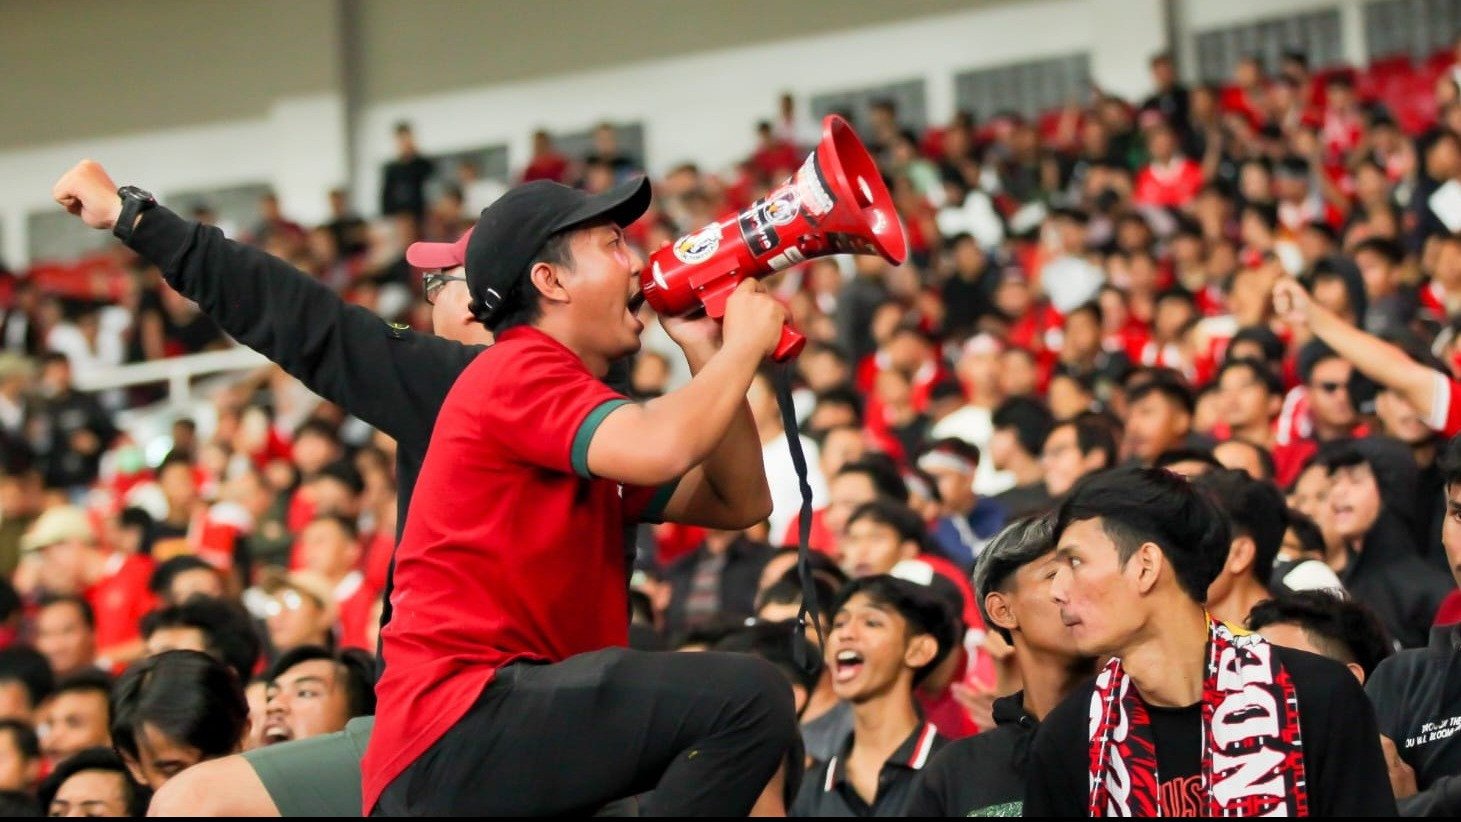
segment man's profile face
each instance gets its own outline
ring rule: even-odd
[[[592,331],[591,344],[597,353],[612,359],[638,352],[643,324],[628,308],[630,299],[639,292],[639,273],[645,263],[625,237],[622,229],[612,223],[600,223],[574,232],[570,240],[573,261],[571,268],[559,267],[559,279],[570,295],[569,309],[585,330]]]
[[[1137,562],[1120,562],[1116,545],[1105,532],[1100,517],[1070,523],[1059,536],[1055,557],[1055,572],[1050,584],[1050,594],[1058,608],[1061,619],[1078,653],[1089,656],[1120,653],[1131,636],[1141,627],[1144,608],[1135,581],[1138,569]]]

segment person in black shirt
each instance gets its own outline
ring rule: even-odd
[[[1461,625],[1452,624],[1432,628],[1427,647],[1402,651],[1379,665],[1365,688],[1376,710],[1393,788],[1403,816],[1455,816],[1461,813],[1461,693],[1456,687],[1455,672],[1461,664]],[[1442,461],[1445,482],[1447,513],[1442,529],[1442,541],[1454,576],[1461,581],[1461,436],[1450,440]]]
[[[958,642],[959,618],[945,602],[928,587],[886,574],[855,580],[843,588],[834,607],[835,618],[824,655],[837,695],[854,706],[853,734],[835,757],[811,767],[791,808],[789,816],[902,816],[914,776],[946,742],[933,724],[920,718],[913,689],[942,662]]]
[[[407,509],[441,403],[459,374],[491,340],[491,334],[472,317],[465,280],[452,265],[434,264],[425,281],[435,335],[394,327],[364,307],[350,305],[317,280],[261,250],[226,239],[219,229],[187,221],[160,204],[140,214],[126,243],[161,270],[166,283],[194,302],[232,337],[274,361],[316,393],[397,440],[398,530],[405,525]],[[263,790],[252,767],[240,757],[231,756],[201,764],[168,781],[156,804],[194,815],[322,815],[359,813],[360,799],[347,796],[309,806],[285,807]],[[55,199],[95,229],[112,229],[121,210],[116,185],[99,164],[83,160],[54,186]],[[354,768],[358,783],[359,753],[348,738],[330,736],[338,745],[334,756],[317,756],[315,760]],[[390,598],[386,593],[382,625],[390,620]],[[238,789],[224,792],[216,788],[223,783]]]
[[[427,182],[435,172],[435,164],[418,153],[411,124],[404,122],[396,124],[395,133],[398,157],[386,165],[381,193],[381,214],[388,216],[403,214],[409,215],[419,222],[426,209],[424,189]]]
[[[1355,678],[1337,661],[1271,645],[1255,634],[1238,633],[1208,616],[1203,606],[1207,589],[1229,554],[1230,525],[1211,499],[1181,477],[1160,469],[1123,468],[1092,475],[1079,483],[1056,513],[1056,559],[1050,592],[1078,652],[1111,659],[1094,680],[1077,688],[1044,719],[1033,744],[1023,811],[1031,816],[1139,815],[1160,816],[1288,814],[1390,816],[1396,813],[1373,710]]]
[[[982,551],[974,572],[974,586],[986,624],[1013,645],[1013,659],[1024,690],[997,699],[993,707],[996,727],[954,742],[938,753],[915,780],[905,813],[909,816],[1021,816],[1029,747],[1041,718],[1093,671],[1093,660],[1076,655],[1049,592],[1054,560],[1053,518],[1045,516],[1016,521],[994,538]]]

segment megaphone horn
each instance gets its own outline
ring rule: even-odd
[[[876,163],[849,124],[835,115],[824,119],[822,139],[791,178],[738,214],[681,237],[667,247],[654,251],[641,273],[641,295],[660,315],[679,316],[701,307],[713,318],[723,318],[726,298],[747,277],[761,278],[813,258],[834,254],[875,254],[896,265],[903,263],[907,252],[906,236]],[[805,344],[805,337],[787,325],[771,358],[780,363],[796,356]]]

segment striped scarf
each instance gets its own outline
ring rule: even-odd
[[[1209,651],[1202,703],[1204,745],[1200,790],[1207,816],[1308,816],[1307,791],[1297,700],[1293,682],[1268,643],[1256,634],[1236,633],[1209,616]],[[1089,816],[1163,816],[1173,811],[1162,807],[1155,738],[1145,705],[1117,659],[1112,659],[1098,676],[1092,698],[1089,746]]]

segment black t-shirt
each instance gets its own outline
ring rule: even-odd
[[[1375,713],[1357,680],[1343,665],[1315,654],[1274,646],[1274,652],[1292,677],[1298,701],[1311,816],[1395,816],[1396,812],[1387,769],[1379,743]],[[1088,816],[1088,714],[1093,692],[1093,679],[1076,689],[1046,717],[1036,735],[1031,754],[1024,810],[1027,816]],[[1191,813],[1194,802],[1200,809],[1201,799],[1179,779],[1201,771],[1200,706],[1186,708],[1150,711],[1158,750],[1158,772],[1164,803],[1169,799],[1169,789],[1182,798],[1179,807],[1163,804],[1168,814]]]
[[[1163,708],[1147,706],[1158,754],[1158,775],[1161,807],[1166,815],[1190,817],[1206,815],[1201,792],[1202,741],[1202,703],[1181,708]]]
[[[914,780],[904,814],[909,817],[1021,816],[1030,741],[1039,723],[1023,706],[1023,691],[995,700],[993,711],[996,727],[952,742],[937,754]]]

